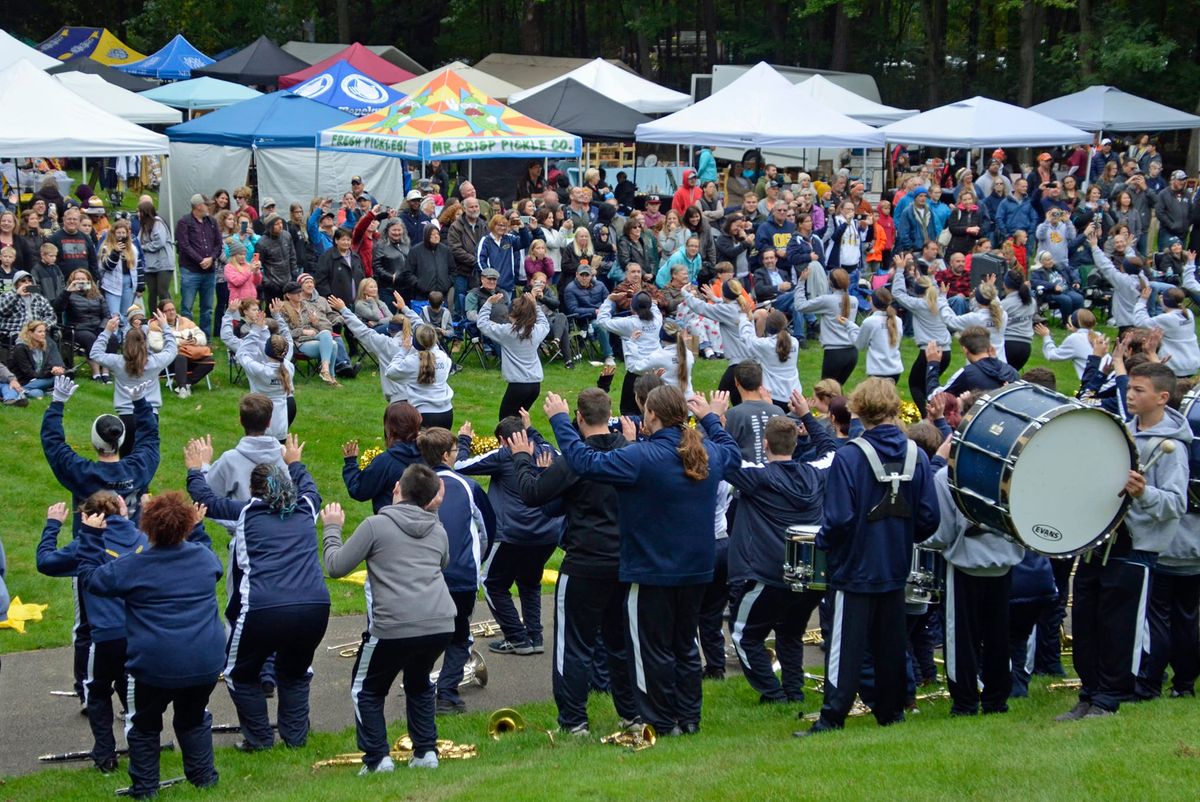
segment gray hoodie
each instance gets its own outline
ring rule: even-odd
[[[941,517],[938,529],[932,537],[922,543],[923,547],[941,550],[947,563],[967,574],[975,576],[1004,576],[1024,558],[1025,549],[1005,536],[985,529],[979,534],[966,535],[967,530],[974,526],[961,512],[955,503],[951,494],[948,477],[948,467],[943,467],[935,474],[934,482],[939,502]]]
[[[1177,442],[1173,453],[1163,454],[1154,463],[1146,474],[1146,487],[1141,497],[1133,499],[1124,521],[1131,538],[1133,549],[1159,554],[1168,550],[1179,531],[1179,523],[1186,510],[1187,488],[1190,474],[1188,456],[1192,433],[1187,420],[1176,410],[1166,407],[1163,420],[1149,429],[1139,430],[1136,417],[1125,424],[1136,443],[1140,464],[1145,465],[1160,449],[1160,439],[1171,439]]]
[[[1200,513],[1186,513],[1181,519],[1176,536],[1167,549],[1160,554],[1155,570],[1166,574],[1189,575],[1200,574]]]
[[[263,464],[276,464],[286,472],[287,468],[282,456],[282,449],[278,439],[265,434],[256,436],[243,436],[234,448],[226,451],[204,472],[209,486],[217,497],[239,501],[248,501],[251,496],[249,489],[250,474],[256,466]]]
[[[398,639],[453,632],[456,609],[441,571],[448,563],[448,538],[437,514],[406,503],[385,507],[359,524],[350,540],[343,545],[340,525],[325,525],[323,547],[326,571],[333,578],[346,576],[365,560],[371,589],[369,628],[370,634],[381,639]]]

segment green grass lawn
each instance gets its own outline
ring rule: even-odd
[[[950,720],[949,701],[923,702],[921,713],[892,728],[878,728],[871,717],[850,719],[845,731],[799,741],[789,735],[800,726],[796,711],[816,711],[821,696],[813,691],[803,705],[760,706],[751,688],[736,674],[724,682],[706,682],[702,731],[698,736],[660,740],[656,747],[635,753],[597,742],[616,728],[616,716],[607,697],[592,697],[592,738],[583,741],[557,733],[553,746],[545,731],[556,727],[552,703],[523,705],[527,729],[494,742],[485,735],[486,713],[439,719],[439,737],[479,746],[477,759],[444,762],[436,772],[398,768],[394,774],[358,779],[355,766],[312,770],[313,762],[355,749],[353,731],[313,735],[304,749],[245,755],[231,748],[218,749],[216,759],[221,784],[213,792],[199,792],[184,783],[162,793],[163,799],[305,800],[381,799],[430,800],[677,800],[788,799],[887,800],[1174,800],[1195,799],[1200,763],[1196,700],[1166,700],[1123,707],[1116,717],[1061,725],[1051,719],[1074,703],[1073,691],[1049,691],[1036,679],[1031,699],[1014,700],[1009,715]],[[12,800],[86,800],[110,797],[115,789],[129,784],[123,760],[120,773],[106,777],[89,768],[46,771],[0,783],[0,798]],[[179,753],[165,753],[162,778],[182,776]],[[394,696],[388,707],[393,721],[403,714]],[[397,722],[389,732],[393,740],[406,730]]]
[[[30,623],[24,635],[0,628],[0,653],[69,644],[73,617],[69,581],[40,576],[35,569],[35,553],[48,505],[69,499],[48,468],[40,447],[40,418],[48,400],[31,400],[29,408],[0,408],[0,435],[6,442],[7,481],[0,482],[0,508],[5,511],[2,536],[8,560],[8,588],[26,602],[50,604],[41,622]],[[306,444],[305,459],[325,500],[346,504],[349,528],[370,512],[370,504],[350,501],[341,478],[341,444],[357,437],[363,449],[382,445],[382,417],[385,405],[376,373],[372,368],[337,389],[324,386],[318,379],[299,380],[297,391],[298,418],[292,429]],[[185,480],[182,451],[187,439],[211,433],[217,454],[235,444],[241,435],[236,405],[246,385],[230,386],[223,348],[218,343],[212,392],[200,386],[186,402],[165,391],[161,421],[162,461],[151,492],[184,488]],[[467,369],[453,378],[456,426],[470,419],[478,432],[491,432],[505,385],[496,369],[485,371],[469,363]],[[67,406],[65,424],[69,442],[84,455],[92,452],[88,437],[93,417],[112,410],[112,387],[85,381]],[[557,362],[548,368],[542,390],[563,393],[572,403],[578,391],[593,384],[600,370],[585,363],[568,372]],[[363,595],[358,586],[330,580],[334,614],[364,612]],[[714,389],[727,363],[698,360],[694,385],[699,389]],[[814,347],[800,352],[800,376],[807,389],[819,378],[821,350]],[[1070,363],[1051,363],[1065,389],[1072,391],[1077,383]],[[209,525],[219,554],[224,560],[228,538],[220,527]],[[534,425],[551,434],[539,402],[532,411]],[[905,363],[914,357],[915,347],[905,340]],[[851,384],[864,376],[866,358],[862,359]],[[619,388],[624,369],[620,369],[613,388]],[[1038,353],[1029,366],[1044,363]],[[900,391],[907,396],[907,384],[902,378]],[[955,355],[955,366],[962,363],[961,355]]]

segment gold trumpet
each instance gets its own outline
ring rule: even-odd
[[[478,756],[476,744],[457,744],[448,739],[438,739],[436,745],[439,759],[470,759]],[[312,765],[314,770],[322,768],[337,766],[349,766],[362,764],[363,752],[337,754],[332,758],[318,761]],[[397,761],[408,761],[413,755],[413,745],[410,737],[407,733],[399,738],[391,747],[390,756]]]
[[[821,631],[818,627],[814,629],[807,630],[802,637],[802,643],[805,645],[819,645],[823,644],[823,636]]]
[[[653,726],[648,724],[635,724],[627,728],[618,731],[610,735],[600,738],[601,744],[615,744],[635,752],[650,748],[655,745],[657,738],[656,732]]]
[[[501,628],[494,619],[481,621],[472,623],[470,627],[470,633],[473,638],[484,638],[496,636],[502,633]]]
[[[523,716],[517,711],[510,708],[501,708],[492,713],[488,721],[487,734],[495,740],[499,740],[501,735],[524,731],[525,723]]]
[[[1047,687],[1050,690],[1079,690],[1082,686],[1082,681],[1078,677],[1048,684]]]

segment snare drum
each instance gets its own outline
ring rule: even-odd
[[[826,552],[817,548],[815,542],[819,526],[796,525],[788,527],[783,575],[793,591],[802,592],[810,590],[823,591],[827,590]]]
[[[1194,437],[1189,447],[1189,466],[1190,478],[1188,486],[1188,503],[1187,512],[1192,513],[1200,512],[1200,406],[1197,402],[1200,398],[1200,388],[1191,391],[1185,395],[1180,407],[1180,411],[1187,420]]]
[[[1032,384],[1014,383],[980,397],[953,436],[949,459],[949,483],[955,502],[964,515],[976,524],[1010,536],[1029,549],[1055,558],[1083,553],[1106,539],[1122,521],[1131,500],[1122,493],[1130,470],[1139,463],[1133,440],[1123,424],[1111,414]]]
[[[945,561],[940,551],[914,546],[910,572],[905,592],[906,602],[910,604],[926,604],[939,601],[945,589],[946,575]]]

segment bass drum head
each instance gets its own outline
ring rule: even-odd
[[[1026,547],[1048,556],[1066,556],[1086,550],[1110,532],[1124,515],[1129,499],[1121,493],[1134,462],[1129,437],[1125,429],[1115,418],[1100,410],[1077,408],[1053,417],[1025,443],[1015,461],[1009,492],[1010,512],[1015,533]]]

